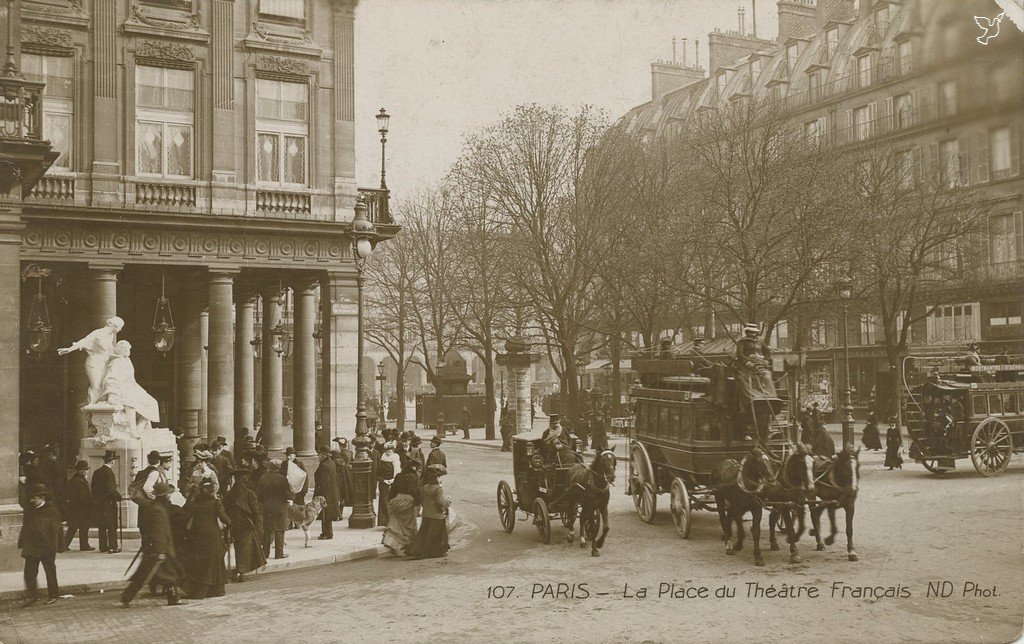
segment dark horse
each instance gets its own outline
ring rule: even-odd
[[[853,524],[859,481],[859,450],[854,450],[852,445],[848,444],[834,458],[815,460],[814,470],[817,481],[817,495],[826,505],[812,508],[811,515],[813,527],[813,534],[816,538],[816,548],[820,551],[825,549],[825,544],[830,545],[834,544],[836,532],[836,508],[840,507],[845,511],[848,561],[857,561],[858,557],[853,544]],[[822,543],[820,524],[821,513],[827,507],[831,531]]]
[[[731,555],[742,549],[745,535],[742,524],[742,517],[747,513],[751,513],[751,533],[754,543],[754,562],[756,566],[765,566],[760,549],[760,524],[762,516],[762,503],[758,497],[774,479],[772,467],[768,458],[760,447],[756,447],[739,463],[731,459],[721,462],[710,474],[709,486],[713,491],[723,533],[723,538],[727,543],[726,553]],[[736,539],[733,539],[732,524],[736,526]]]
[[[614,452],[607,450],[598,453],[588,466],[578,463],[571,468],[567,477],[567,490],[558,502],[574,509],[579,505],[580,535],[580,548],[584,547],[588,540],[591,545],[591,555],[597,557],[609,530],[608,521],[608,507],[610,496],[610,485],[614,483],[616,472],[616,458]],[[567,538],[568,544],[575,540],[574,531],[575,517],[571,511],[568,526],[570,532]]]
[[[780,525],[787,534],[787,541],[790,545],[790,563],[799,563],[800,559],[796,545],[805,528],[805,512],[807,503],[814,500],[816,495],[813,468],[813,457],[804,445],[798,444],[794,452],[790,453],[784,460],[776,478],[766,486],[761,496],[770,506],[769,520],[770,536],[770,550],[775,551],[780,549],[776,539],[776,525]]]

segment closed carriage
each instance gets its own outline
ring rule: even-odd
[[[578,444],[573,446],[576,451],[572,458],[567,459],[554,452],[546,454],[542,432],[513,436],[513,457],[514,489],[504,480],[500,481],[497,488],[497,506],[501,525],[505,531],[511,533],[515,526],[517,510],[523,511],[528,519],[532,516],[542,542],[549,543],[551,539],[551,520],[559,520],[567,527],[572,525],[576,515],[576,504],[566,494],[569,472],[579,460],[575,455],[579,448]]]

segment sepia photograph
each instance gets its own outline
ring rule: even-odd
[[[0,644],[312,642],[851,642],[1019,642],[1024,626],[1024,0],[0,0]]]

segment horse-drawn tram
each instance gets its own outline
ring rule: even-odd
[[[778,550],[774,531],[777,525],[787,533],[792,561],[799,561],[795,543],[804,529],[805,510],[811,506],[814,522],[826,507],[833,522],[832,533],[824,542],[831,543],[835,535],[834,512],[836,507],[847,509],[848,543],[852,534],[852,502],[856,488],[856,454],[845,450],[835,460],[816,459],[787,436],[786,403],[776,393],[769,369],[745,359],[740,350],[736,358],[726,355],[709,355],[692,350],[682,355],[664,352],[658,357],[633,359],[639,382],[631,391],[635,404],[635,424],[629,445],[629,472],[627,490],[642,521],[649,523],[655,518],[658,494],[670,493],[669,509],[679,538],[689,538],[693,509],[717,511],[729,555],[742,548],[744,539],[742,516],[750,512],[755,564],[763,565],[759,546],[761,510],[768,510],[771,550]],[[815,480],[838,481],[834,490],[816,490]],[[761,377],[760,387],[749,384],[754,375]],[[851,560],[857,558],[851,543],[848,547]],[[837,468],[849,474],[834,475]],[[819,549],[825,548],[818,536]]]
[[[904,415],[911,440],[909,456],[933,473],[942,474],[955,469],[957,460],[969,458],[977,472],[985,476],[998,475],[1007,469],[1012,453],[1024,451],[1024,366],[1018,358],[1011,362],[1004,358],[984,358],[974,353],[967,356],[911,357],[904,361]]]

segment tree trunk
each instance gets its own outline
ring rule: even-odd
[[[496,410],[495,400],[494,363],[493,348],[489,342],[484,348],[485,376],[486,413],[485,422],[485,436],[486,440],[495,440],[495,408]]]
[[[405,405],[405,383],[406,361],[405,357],[406,353],[405,332],[403,314],[400,314],[399,318],[398,335],[398,354],[395,390],[397,408],[396,423],[396,429],[399,433],[405,430],[405,420],[406,416]]]
[[[621,356],[621,335],[618,329],[618,316],[616,316],[616,329],[612,335],[609,346],[609,352],[611,363],[611,381],[610,385],[611,399],[610,412],[613,418],[621,416],[620,410],[621,392],[620,362]]]

